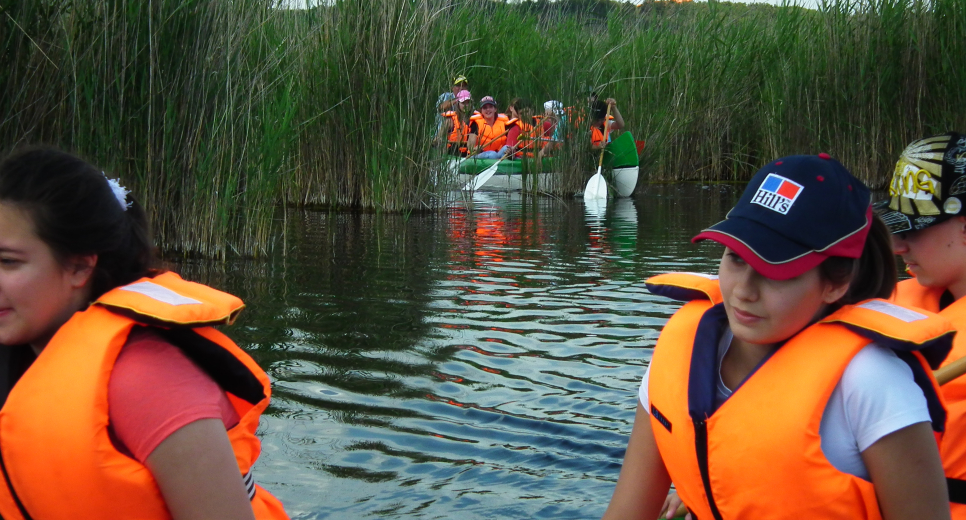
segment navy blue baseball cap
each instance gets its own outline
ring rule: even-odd
[[[827,258],[835,256],[851,258],[860,258],[873,217],[871,193],[868,188],[836,160],[824,153],[817,156],[809,155],[790,156],[775,160],[759,170],[749,183],[736,206],[727,214],[726,219],[702,231],[691,241],[712,240],[731,249],[763,276],[777,280],[794,278],[817,266]]]

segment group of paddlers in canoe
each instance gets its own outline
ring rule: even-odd
[[[487,95],[480,98],[476,107],[466,76],[460,75],[453,79],[450,92],[442,93],[437,102],[437,130],[435,144],[454,156],[481,159],[491,159],[533,157],[540,159],[551,156],[563,145],[565,139],[573,137],[573,130],[589,123],[588,143],[591,149],[598,150],[610,141],[609,132],[622,129],[625,124],[614,99],[598,100],[596,93],[591,93],[586,107],[565,107],[560,101],[550,100],[543,103],[543,111],[538,113],[530,99],[518,97],[510,101],[502,113],[495,98]],[[609,121],[609,128],[605,128],[605,121]]]

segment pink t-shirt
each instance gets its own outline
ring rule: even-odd
[[[135,329],[124,346],[116,362],[109,382],[108,393],[109,416],[112,438],[117,448],[142,463],[160,443],[175,431],[197,420],[213,418],[221,418],[227,430],[239,422],[239,418],[225,393],[216,382],[192,361],[178,348],[148,329]]]

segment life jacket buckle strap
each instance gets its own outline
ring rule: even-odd
[[[947,477],[946,477],[950,503],[966,504],[966,480]]]

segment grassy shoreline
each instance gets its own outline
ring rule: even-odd
[[[643,181],[742,181],[764,161],[785,154],[829,152],[874,186],[885,184],[902,146],[918,136],[966,127],[966,4],[958,0],[834,2],[819,11],[762,5],[645,3],[639,6],[592,0],[506,3],[483,0],[345,0],[307,11],[277,10],[264,0],[94,0],[90,2],[0,0],[0,48],[8,59],[0,74],[0,136],[7,147],[28,143],[51,143],[86,155],[131,187],[148,208],[162,247],[213,256],[258,255],[276,246],[275,208],[280,205],[401,211],[433,210],[446,200],[433,183],[432,169],[441,160],[430,147],[435,100],[455,72],[468,74],[475,99],[493,94],[503,107],[511,97],[526,96],[537,104],[552,98],[579,105],[588,85],[617,100],[630,131],[647,142],[642,165]],[[588,158],[576,144],[565,150],[570,159],[562,193],[580,185],[590,166]]]

